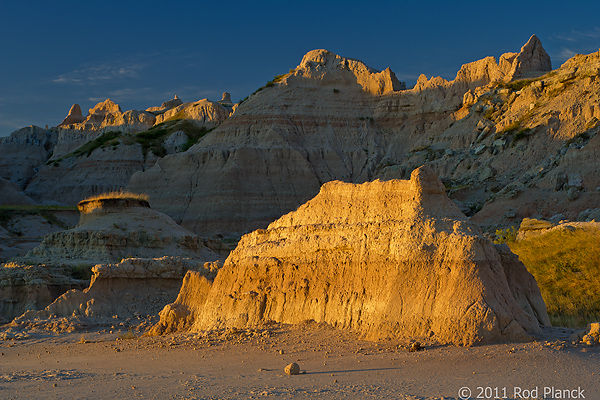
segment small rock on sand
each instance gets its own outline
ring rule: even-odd
[[[286,374],[291,375],[296,375],[300,373],[300,368],[298,364],[296,363],[292,363],[288,365],[287,365],[284,370]]]

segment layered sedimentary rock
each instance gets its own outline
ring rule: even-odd
[[[452,202],[446,197],[443,184],[431,169],[426,166],[413,171],[410,181],[378,181],[361,184],[331,182],[324,185],[318,195],[296,210],[271,223],[268,228],[245,235],[226,261],[207,294],[202,293],[179,306],[195,309],[192,331],[229,327],[247,327],[267,322],[296,323],[311,319],[363,333],[367,338],[428,338],[437,342],[467,345],[512,340],[525,340],[549,323],[544,302],[534,279],[506,246],[494,246],[474,224],[470,223]],[[160,316],[167,326],[168,311],[179,309],[173,305]]]
[[[82,289],[87,285],[84,280],[73,277],[72,270],[68,267],[54,268],[50,269],[44,265],[23,265],[15,263],[0,264],[0,323],[5,323],[31,309],[42,309],[49,305],[60,295],[71,289]]]
[[[26,255],[24,261],[60,264],[86,263],[90,264],[115,262],[127,257],[144,257],[173,256],[209,260],[216,259],[215,255],[204,246],[196,235],[178,225],[168,216],[150,208],[146,201],[130,199],[105,199],[93,201],[82,201],[78,206],[81,213],[79,225],[71,229],[46,235],[41,244]]]
[[[41,169],[28,185],[25,192],[29,196],[38,201],[50,200],[68,205],[75,205],[86,197],[109,191],[121,189],[127,185],[133,173],[143,170],[154,164],[158,157],[149,152],[146,153],[141,145],[136,142],[126,145],[120,143],[107,147],[100,146],[92,150],[87,154],[51,160]],[[86,131],[83,136],[89,135]]]
[[[492,58],[465,65],[453,81],[421,78],[414,89],[406,90],[391,70],[377,71],[356,60],[341,57],[325,50],[315,50],[307,53],[297,67],[284,76],[279,76],[240,104],[233,115],[187,152],[165,157],[147,171],[133,175],[127,189],[151,193],[154,207],[172,216],[185,227],[203,235],[238,234],[265,227],[272,221],[295,208],[315,195],[323,183],[333,180],[361,183],[379,177],[392,178],[405,178],[408,172],[427,161],[416,150],[422,148],[425,156],[432,155],[443,160],[443,164],[434,168],[445,178],[454,178],[454,172],[463,154],[467,157],[480,132],[476,128],[479,119],[466,118],[458,133],[452,125],[470,112],[466,109],[459,115],[465,94],[483,85],[497,84],[510,80],[517,72],[535,72],[527,68],[548,68],[546,63],[527,62],[530,58],[545,59],[538,39],[533,37],[520,53],[504,57],[500,65]]]
[[[118,131],[132,133],[144,131],[153,126],[155,122],[155,117],[152,113],[145,111],[131,110],[123,112],[120,106],[109,98],[90,109],[88,114],[82,121],[76,122],[81,114],[81,109],[77,115],[77,110],[72,110],[76,105],[73,106],[67,117],[59,126],[65,129],[70,129],[92,131]],[[76,113],[71,117],[71,112]]]
[[[6,180],[0,177],[0,205],[31,205],[36,203],[21,191],[19,187],[14,183]]]
[[[1,267],[2,279],[0,283],[4,318],[13,318],[28,310],[37,311],[47,306],[68,289],[85,287],[85,281],[72,277],[84,274],[92,265],[96,291],[89,295],[75,292],[58,306],[62,310],[70,308],[69,316],[84,302],[84,316],[116,314],[117,310],[136,310],[151,310],[145,314],[156,314],[164,304],[174,300],[187,269],[199,270],[207,262],[216,260],[218,256],[205,247],[201,239],[194,234],[177,225],[171,218],[150,208],[145,200],[124,198],[83,201],[79,207],[81,214],[79,225],[71,229],[47,234],[40,245],[9,265]],[[55,310],[49,312],[46,317],[57,314]],[[23,278],[31,275],[30,270],[34,272],[34,278]],[[131,304],[121,304],[129,300]]]
[[[93,274],[88,288],[84,290],[73,289],[64,293],[45,308],[38,311],[32,309],[18,318],[14,323],[20,323],[33,319],[43,319],[67,317],[114,318],[126,319],[136,316],[156,315],[166,303],[172,302],[176,297],[181,285],[182,279],[189,270],[211,279],[216,275],[215,264],[187,258],[165,256],[158,258],[130,258],[114,264],[101,264],[94,266],[92,270]]]
[[[166,121],[174,119],[186,119],[191,120],[200,125],[208,128],[212,128],[219,125],[230,115],[230,111],[218,102],[213,102],[206,99],[203,99],[198,101],[185,103],[169,109],[156,117],[156,125]]]
[[[50,156],[53,145],[53,139],[49,130],[34,126],[31,126],[14,131],[10,136],[0,138],[0,177],[13,182],[18,185],[20,189],[24,189],[34,177]]]

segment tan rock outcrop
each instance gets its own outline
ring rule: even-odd
[[[200,314],[209,292],[214,278],[214,276],[208,276],[200,271],[189,270],[186,274],[176,299],[173,303],[167,304],[159,313],[160,321],[149,330],[149,335],[159,335],[173,333],[180,333],[188,331],[193,325],[196,317]]]
[[[146,111],[155,113],[156,114],[162,113],[168,110],[183,104],[182,100],[176,95],[175,96],[172,100],[170,100],[166,101],[161,104],[161,106],[157,107],[151,107],[147,109],[146,110]]]
[[[229,110],[217,102],[213,102],[206,99],[203,99],[198,101],[185,103],[166,111],[156,117],[156,124],[159,124],[169,120],[178,119],[187,119],[192,120],[199,125],[204,126],[208,128],[212,128],[222,123],[230,114]]]
[[[398,80],[393,72],[388,68],[381,72],[371,68],[366,65],[361,61],[342,57],[323,49],[309,51],[303,58],[300,64],[296,70],[286,77],[287,80],[294,80],[296,76],[305,79],[321,81],[321,80],[329,84],[338,83],[342,84],[353,83],[358,83],[365,91],[374,95],[378,95],[406,89],[406,86]]]
[[[77,124],[83,122],[86,118],[82,115],[82,111],[79,105],[80,104],[73,104],[67,116],[58,126],[60,127],[61,126],[73,124]]]
[[[68,117],[58,127],[70,130],[99,131],[99,132],[116,131],[131,133],[141,132],[147,130],[155,124],[155,117],[152,113],[145,111],[131,110],[123,112],[120,106],[109,99],[99,103],[89,110],[89,114],[82,121],[76,122],[67,122]]]
[[[483,236],[478,227],[470,223],[446,196],[443,184],[428,166],[413,171],[410,181],[376,181],[358,185],[339,182],[326,183],[315,198],[261,230],[245,235],[219,272],[203,304],[203,294],[194,306],[197,311],[191,331],[229,327],[247,327],[270,321],[295,324],[309,319],[360,332],[369,338],[427,338],[438,342],[465,345],[503,341],[526,340],[549,322],[544,303],[534,278],[505,246],[495,246]]]

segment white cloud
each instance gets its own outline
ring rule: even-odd
[[[121,64],[117,62],[113,63],[106,63],[95,65],[86,64],[75,70],[62,74],[53,80],[54,83],[64,84],[79,83],[103,83],[110,80],[116,80],[136,78],[139,71],[143,69],[146,65],[139,63],[129,63]]]

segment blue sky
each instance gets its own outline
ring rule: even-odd
[[[360,1],[300,2],[244,1],[177,1],[31,1],[23,0],[0,3],[0,136],[5,136],[24,125],[55,126],[64,118],[73,103],[80,104],[84,112],[109,96],[125,110],[156,106],[177,94],[184,102],[205,98],[218,101],[223,91],[231,92],[234,102],[245,97],[274,76],[295,67],[308,50],[324,48],[343,56],[359,59],[377,70],[389,67],[411,87],[420,73],[453,79],[461,65],[490,55],[497,57],[508,51],[518,51],[534,32],[542,41],[556,68],[572,55],[597,51],[600,46],[600,2],[526,1],[481,2],[465,1],[454,3],[447,1],[402,2]]]

